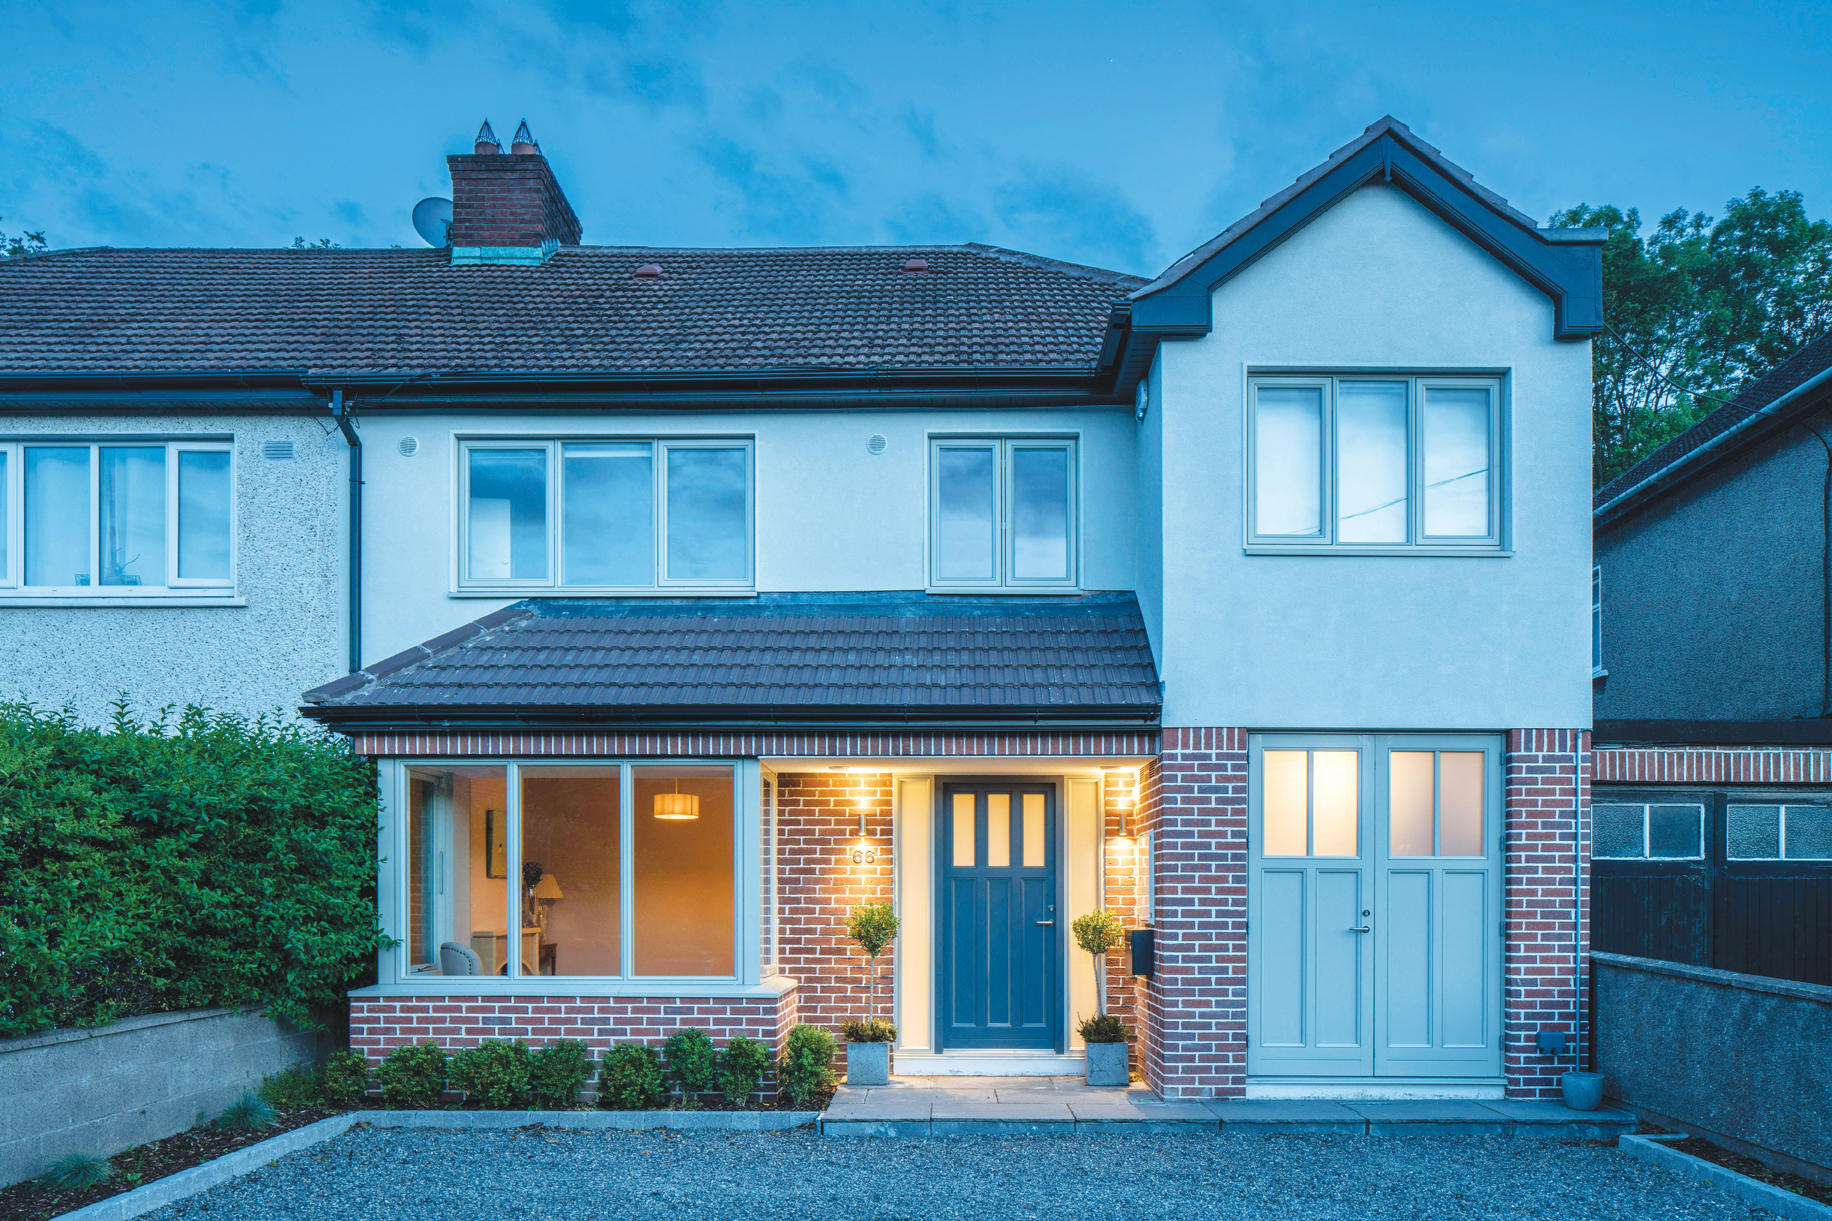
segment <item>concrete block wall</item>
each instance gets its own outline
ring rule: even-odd
[[[1539,1053],[1534,1039],[1540,1030],[1565,1031],[1569,1042],[1579,1042],[1587,984],[1583,965],[1589,948],[1590,732],[1562,729],[1514,729],[1507,734],[1504,805],[1504,867],[1505,971],[1503,1005],[1504,1071],[1509,1098],[1548,1099],[1561,1097],[1559,1077],[1574,1066],[1570,1056],[1556,1059]]]
[[[1666,1124],[1702,1135],[1785,1170],[1832,1182],[1832,987],[1739,974],[1703,967],[1602,953],[1589,956],[1595,975],[1595,1068],[1606,1075],[1605,1094]]]
[[[329,1037],[280,1024],[252,1012],[206,1009],[135,1017],[100,1028],[56,1030],[0,1042],[0,1185],[38,1176],[54,1159],[75,1152],[108,1157],[128,1147],[167,1137],[212,1117],[263,1078],[292,1065],[317,1063],[329,1050]]]
[[[837,1035],[847,1019],[866,1016],[872,1008],[869,961],[845,933],[845,921],[855,905],[893,901],[892,778],[888,773],[854,774],[823,772],[779,775],[777,856],[782,897],[779,964],[783,974],[797,981],[799,1021],[826,1027]],[[897,942],[877,958],[877,1014],[889,1020]],[[877,854],[873,864],[854,863],[851,852],[864,842]],[[865,812],[867,835],[862,841],[858,831],[860,811]]]

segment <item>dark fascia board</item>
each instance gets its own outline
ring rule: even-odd
[[[1531,229],[1488,204],[1389,130],[1283,201],[1258,223],[1173,279],[1138,291],[1132,302],[1132,334],[1115,389],[1124,396],[1147,368],[1158,341],[1207,335],[1212,328],[1211,293],[1352,192],[1376,180],[1398,186],[1550,298],[1554,307],[1553,338],[1568,341],[1590,338],[1602,330],[1601,254],[1604,231]]]
[[[1088,706],[1060,709],[987,710],[978,716],[955,709],[913,710],[891,713],[881,707],[834,707],[813,711],[803,708],[658,706],[540,710],[516,706],[454,708],[447,706],[393,707],[346,707],[306,704],[297,708],[300,714],[339,732],[423,732],[429,730],[518,732],[540,730],[588,731],[597,730],[830,732],[837,729],[864,732],[897,731],[944,732],[1032,731],[1095,732],[1152,730],[1159,726],[1160,709],[1156,706]]]
[[[1689,720],[1596,720],[1592,732],[1593,744],[1600,747],[1617,745],[1710,746],[1734,745],[1781,746],[1832,745],[1832,720],[1737,721]]]

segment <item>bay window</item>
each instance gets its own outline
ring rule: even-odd
[[[1502,466],[1501,384],[1497,378],[1345,375],[1259,376],[1249,379],[1248,544],[1250,548],[1366,551],[1501,550]]]
[[[739,829],[736,770],[731,764],[602,762],[407,766],[395,859],[406,976],[468,974],[513,978],[682,979],[731,981],[737,979]]]
[[[497,441],[465,441],[460,448],[459,588],[515,591],[595,592],[671,588],[743,589],[752,585],[753,487],[751,443],[744,440],[579,440]]]
[[[61,442],[0,444],[0,587],[36,595],[133,597],[223,593],[234,585],[234,524],[232,448],[228,442]]]
[[[930,585],[940,588],[1000,590],[1074,588],[1078,583],[1078,510],[1076,445],[1073,440],[1042,438],[950,438],[931,441]]]

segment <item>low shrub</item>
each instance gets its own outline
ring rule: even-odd
[[[820,1090],[832,1083],[834,1076],[832,1066],[836,1045],[832,1035],[823,1028],[806,1024],[797,1024],[788,1035],[778,1069],[778,1082],[784,1093],[796,1104],[806,1103]]]
[[[337,1106],[352,1106],[362,1101],[369,1087],[369,1070],[366,1058],[359,1050],[345,1048],[331,1053],[319,1082],[322,1095],[327,1103]]]
[[[593,1066],[589,1050],[581,1040],[559,1040],[532,1053],[529,1066],[529,1087],[533,1106],[538,1109],[570,1109],[578,1104],[578,1096],[592,1076]]]
[[[518,1039],[509,1042],[485,1039],[479,1046],[460,1051],[451,1058],[449,1078],[453,1088],[464,1092],[468,1099],[492,1108],[502,1109],[526,1106],[530,1091],[530,1051],[524,1040]]]
[[[764,1043],[740,1035],[733,1037],[718,1059],[718,1073],[719,1083],[727,1102],[734,1106],[742,1106],[756,1090],[771,1060],[770,1050]]]
[[[225,1109],[213,1122],[213,1126],[224,1130],[242,1132],[252,1132],[276,1125],[275,1111],[264,1099],[252,1092],[246,1092]]]
[[[661,1061],[654,1049],[635,1044],[615,1046],[601,1061],[599,1097],[601,1106],[616,1110],[634,1110],[651,1109],[659,1105],[664,1095],[664,1073]]]
[[[679,1084],[685,1096],[690,1099],[699,1094],[712,1091],[717,1085],[717,1053],[710,1039],[702,1029],[687,1027],[679,1030],[667,1040],[664,1055],[669,1073]]]
[[[290,1066],[278,1073],[265,1077],[258,1091],[261,1098],[274,1107],[289,1110],[301,1109],[320,1105],[323,1100],[322,1075],[302,1066]]]
[[[843,1031],[846,1041],[856,1043],[866,1043],[893,1042],[896,1037],[896,1027],[889,1022],[875,1017],[863,1019],[851,1019],[844,1024]]]
[[[385,1100],[390,1107],[427,1108],[438,1102],[447,1078],[447,1058],[445,1053],[433,1043],[400,1046],[390,1052],[377,1070],[377,1078]]]
[[[73,1151],[57,1159],[33,1183],[38,1190],[68,1192],[89,1190],[112,1180],[117,1173],[113,1164],[105,1158]]]
[[[1084,1019],[1078,1028],[1085,1043],[1123,1043],[1128,1041],[1130,1033],[1118,1017],[1104,1014]]]

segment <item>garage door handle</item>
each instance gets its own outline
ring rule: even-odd
[[[1056,922],[1052,920],[1039,920],[1035,922],[1038,925],[1052,925]]]
[[[1356,933],[1366,933],[1372,931],[1370,927],[1366,926],[1358,926],[1345,930]]]

